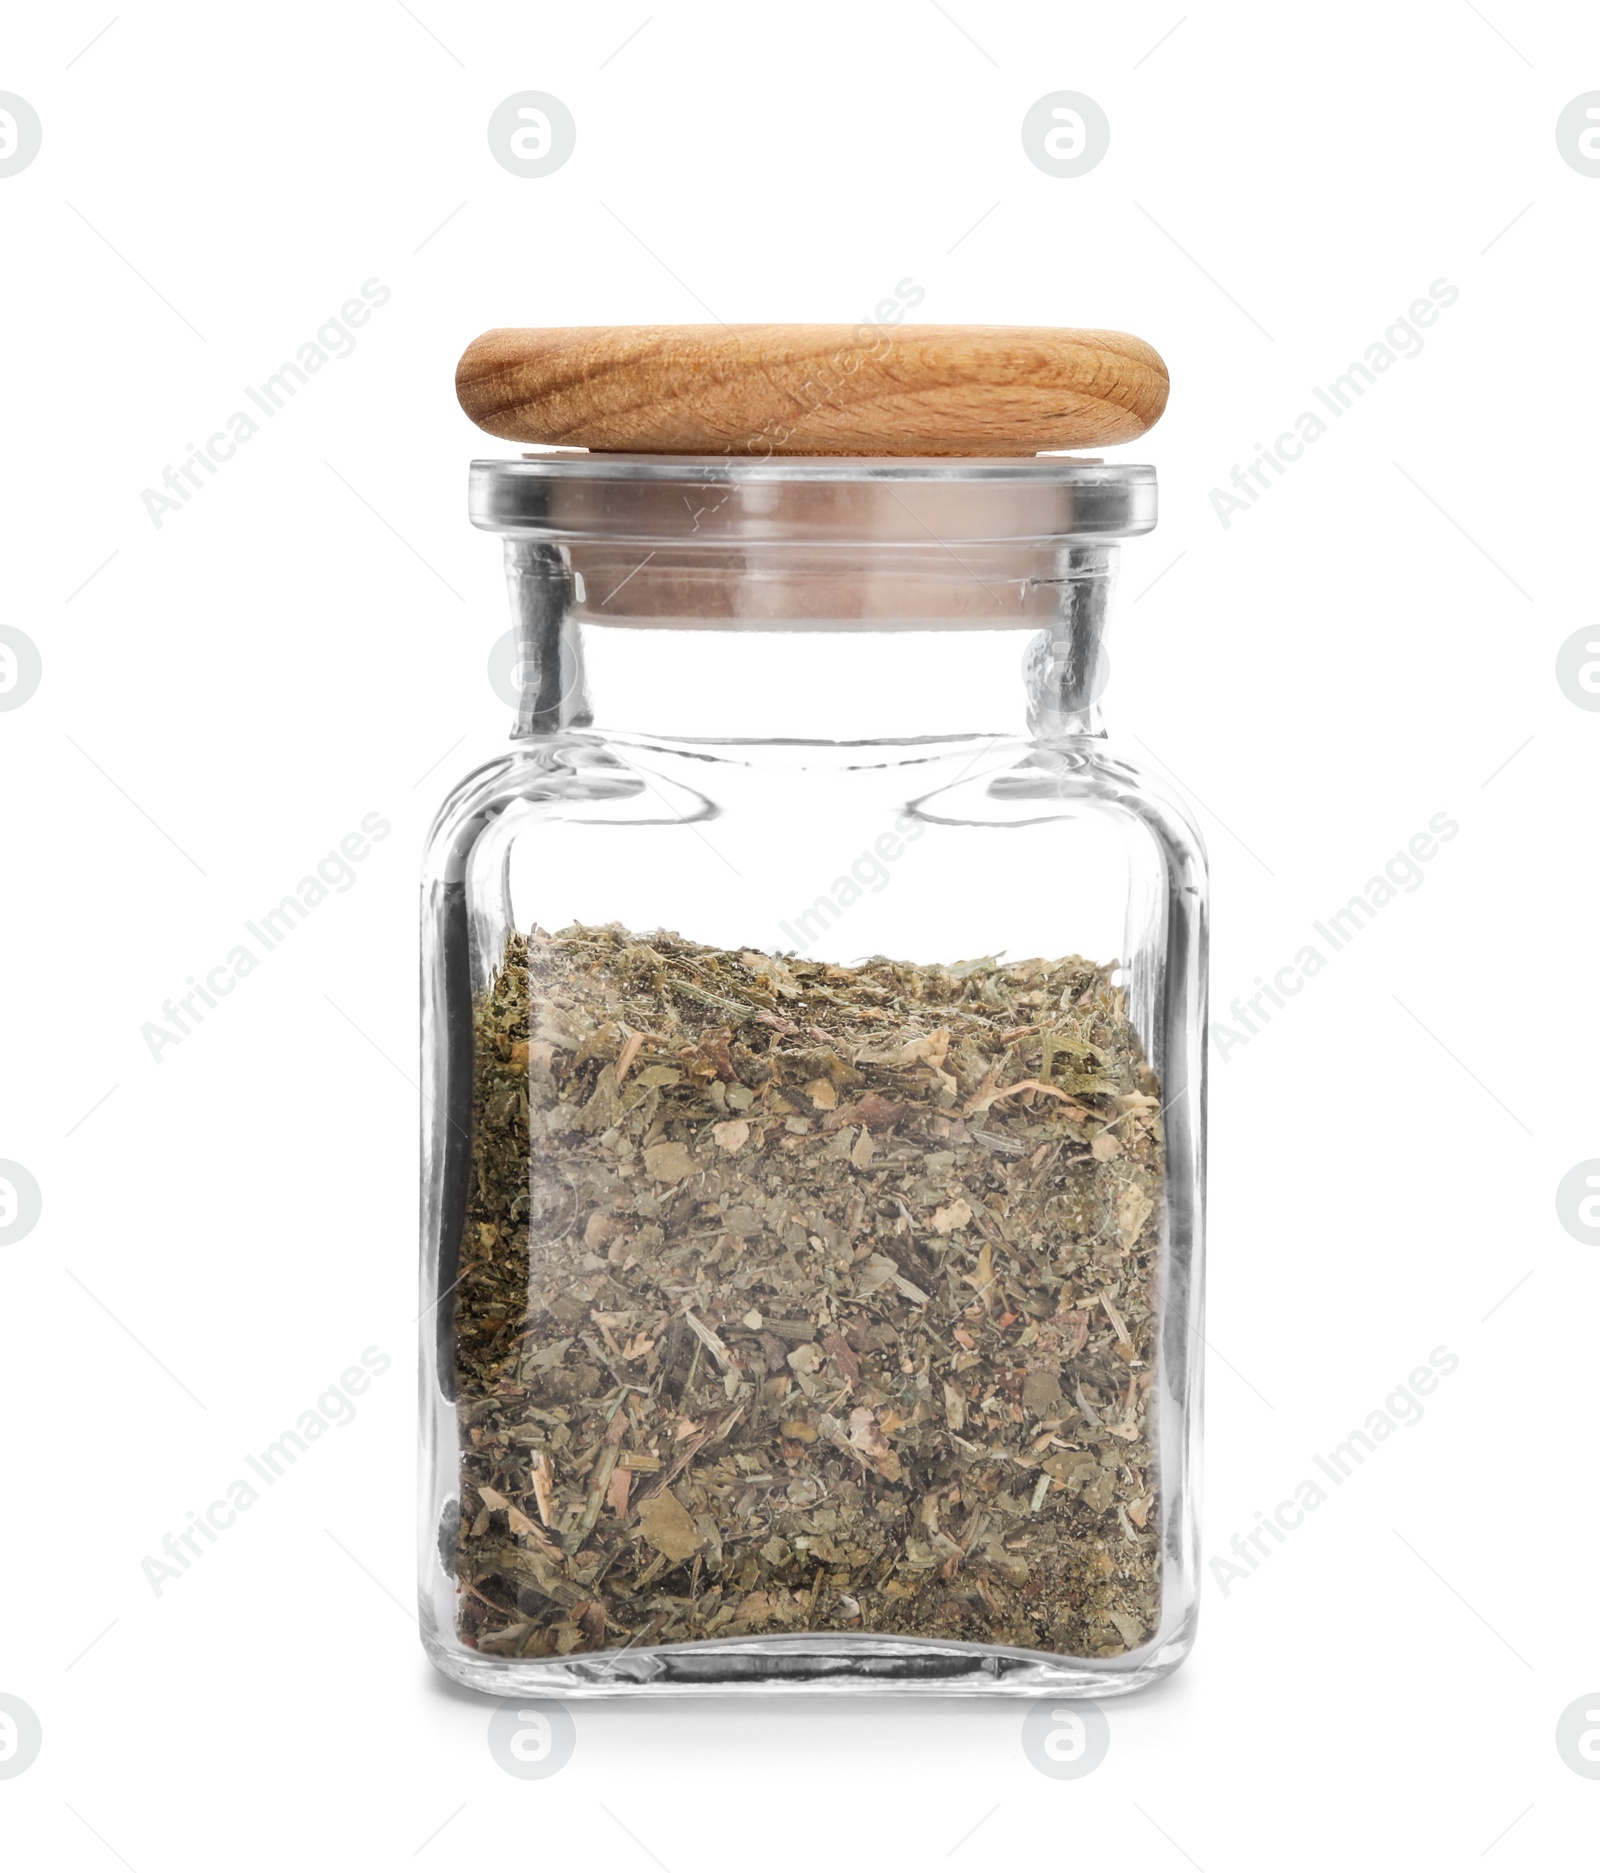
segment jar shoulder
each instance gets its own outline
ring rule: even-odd
[[[1063,829],[1112,826],[1126,836],[1148,833],[1168,867],[1203,883],[1208,869],[1204,841],[1191,807],[1168,777],[1113,740],[1098,736],[1048,741],[984,739],[938,744],[698,744],[605,736],[591,731],[517,744],[471,769],[442,802],[427,838],[426,872],[432,878],[455,876],[471,848],[493,828],[508,835],[507,815],[534,833],[543,821],[685,825],[758,812],[769,820],[846,812],[856,800],[880,809],[891,800],[909,819],[930,827]]]
[[[1167,776],[1114,741],[1099,736],[1018,744],[1001,756],[913,800],[913,809],[927,821],[969,825],[1032,826],[1056,819],[1066,826],[1093,822],[1148,832],[1168,864],[1204,883],[1209,867],[1204,840],[1191,805]]]

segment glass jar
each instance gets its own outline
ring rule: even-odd
[[[472,466],[471,520],[502,535],[520,650],[512,747],[456,788],[431,833],[425,887],[421,1612],[426,1648],[447,1676],[504,1695],[792,1688],[1110,1695],[1153,1681],[1186,1655],[1194,1625],[1205,1067],[1206,862],[1188,811],[1122,753],[1101,725],[1102,641],[1119,541],[1155,525],[1154,470],[1065,459],[743,459],[551,453]]]

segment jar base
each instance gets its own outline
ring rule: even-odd
[[[750,1693],[876,1696],[1045,1696],[1104,1698],[1129,1694],[1169,1676],[1190,1652],[1195,1632],[1192,1613],[1180,1629],[1121,1659],[1078,1660],[1033,1651],[866,1634],[799,1635],[689,1644],[561,1658],[496,1659],[474,1653],[430,1626],[425,1610],[420,1631],[429,1660],[445,1677],[470,1689],[501,1697],[534,1696],[570,1699],[616,1696],[721,1696]]]

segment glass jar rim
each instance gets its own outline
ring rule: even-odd
[[[1060,455],[1013,457],[854,457],[609,454],[555,450],[472,462],[469,477],[469,518],[482,530],[557,543],[595,541],[692,545],[837,544],[1017,543],[1130,538],[1152,531],[1158,514],[1155,467]]]

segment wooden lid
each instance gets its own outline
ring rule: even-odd
[[[493,330],[469,345],[457,369],[457,393],[467,415],[488,433],[516,442],[636,453],[857,456],[1004,456],[1129,442],[1149,429],[1165,409],[1169,376],[1159,355],[1139,338],[1113,331],[958,325],[682,325]]]

